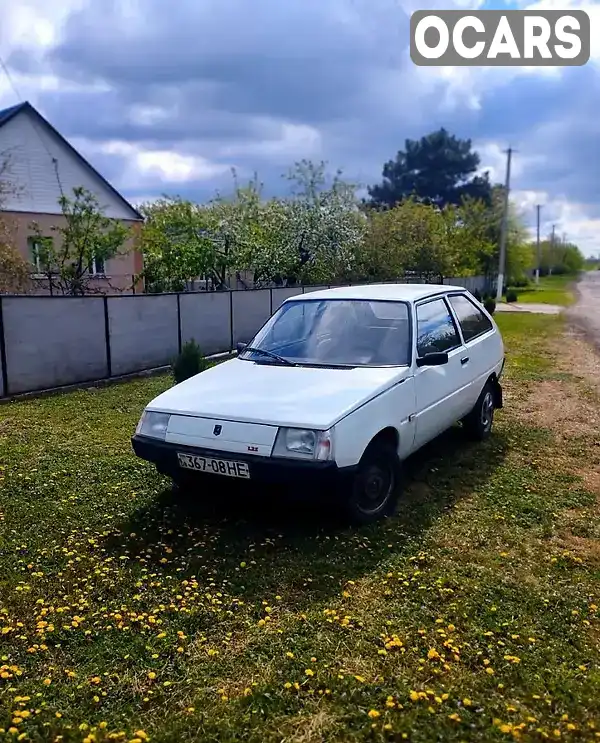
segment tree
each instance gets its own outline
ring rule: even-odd
[[[292,185],[292,197],[286,201],[287,218],[283,239],[293,252],[293,261],[288,283],[302,282],[314,283],[347,279],[353,272],[357,254],[361,247],[367,225],[364,214],[359,210],[355,184],[344,181],[340,169],[328,180],[325,161],[317,164],[305,159],[296,163],[287,176]]]
[[[445,221],[449,255],[448,259],[452,276],[464,276],[491,273],[490,268],[491,259],[495,251],[494,236],[491,229],[492,211],[482,200],[466,197],[458,207],[450,205],[445,208],[442,213]]]
[[[480,162],[479,156],[472,148],[471,140],[460,140],[443,128],[417,140],[405,140],[405,151],[398,151],[395,160],[388,161],[383,168],[383,180],[381,184],[369,187],[370,205],[376,208],[390,208],[408,198],[413,196],[424,203],[443,207],[449,204],[459,205],[465,196],[480,199],[488,206],[491,202],[491,186],[487,172],[482,175],[476,175]]]
[[[578,246],[572,243],[560,240],[556,237],[554,241],[550,238],[540,242],[540,248],[541,262],[540,271],[542,275],[553,274],[574,274],[584,269],[586,261]]]
[[[432,206],[418,202],[413,197],[384,212],[374,212],[369,215],[369,229],[361,264],[366,277],[377,280],[399,278],[409,271],[413,271],[428,281],[449,275],[452,259],[448,244],[448,233],[444,215],[440,210]]]
[[[229,198],[219,195],[212,201],[210,205],[219,229],[220,254],[223,258],[220,278],[224,281],[227,269],[241,271],[252,269],[254,274],[254,285],[259,286],[264,283],[276,282],[289,271],[293,261],[293,252],[287,241],[287,224],[289,217],[286,202],[275,198],[265,201],[262,197],[262,185],[256,176],[244,187],[238,183],[234,170],[234,192]]]
[[[37,238],[39,259],[51,287],[63,294],[79,296],[100,290],[92,285],[95,274],[104,272],[105,262],[120,254],[125,254],[124,244],[129,236],[129,231],[120,221],[106,217],[95,195],[83,187],[74,187],[72,199],[64,195],[59,198],[64,223],[52,226],[50,230],[57,235],[57,239],[42,235],[38,225],[34,221],[30,226]]]
[[[182,291],[185,287],[186,282],[205,276],[214,271],[216,263],[214,237],[217,227],[214,216],[209,210],[182,198],[164,197],[152,203],[146,203],[139,208],[145,220],[140,233],[139,245],[143,255],[144,267],[142,274],[148,290],[153,292],[170,291]]]
[[[9,153],[0,153],[0,293],[18,293],[26,291],[30,284],[30,267],[25,258],[21,256],[15,245],[15,229],[10,219],[5,216],[4,211],[7,198],[14,194],[16,189],[10,177],[10,158]]]

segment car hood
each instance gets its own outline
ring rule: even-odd
[[[320,429],[325,430],[353,410],[410,374],[407,367],[340,369],[271,365],[236,359],[232,359],[207,370],[171,388],[157,397],[148,405],[147,409],[182,415],[204,417],[217,419]]]

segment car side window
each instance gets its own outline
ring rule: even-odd
[[[459,322],[465,342],[469,341],[480,335],[493,329],[492,323],[476,305],[467,297],[463,295],[455,295],[448,298],[450,302]]]
[[[461,345],[456,326],[444,299],[440,298],[417,306],[416,310],[417,316],[417,353],[420,358],[428,353],[449,351]]]

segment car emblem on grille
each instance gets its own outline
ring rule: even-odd
[[[218,436],[221,434],[222,430],[222,426],[220,425],[215,425],[213,430],[213,434],[216,436]]]

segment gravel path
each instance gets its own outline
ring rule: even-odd
[[[600,270],[585,272],[577,286],[577,303],[569,309],[568,316],[573,324],[584,331],[589,340],[593,342],[596,347],[600,349]]]

